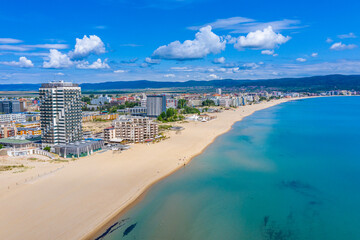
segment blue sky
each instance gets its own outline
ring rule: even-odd
[[[271,1],[187,0],[101,0],[73,1],[60,0],[44,1],[29,1],[4,0],[0,9],[0,83],[27,83],[44,82],[62,79],[75,82],[93,82],[135,80],[176,81],[224,79],[256,79],[336,74],[360,74],[360,16],[358,12],[360,5],[359,1],[313,1],[305,0],[301,2],[275,0]]]

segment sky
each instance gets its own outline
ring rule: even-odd
[[[54,0],[50,1],[2,0],[0,10],[0,84],[42,83],[57,80],[64,80],[78,83],[93,82],[145,80],[162,81],[212,80],[217,79],[265,79],[335,74],[360,74],[360,17],[358,13],[360,2],[355,0],[332,1],[312,0],[295,1],[275,0],[270,1],[258,0],[247,1],[239,0],[90,0],[82,1]]]

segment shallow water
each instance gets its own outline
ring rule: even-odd
[[[182,169],[154,186],[142,201],[123,216],[101,239],[152,239],[156,240],[213,239],[290,240],[294,239],[319,240],[360,239],[360,97],[335,97],[308,99],[285,103],[256,113],[235,124],[231,131],[221,136],[199,156]]]

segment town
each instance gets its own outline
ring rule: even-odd
[[[214,117],[213,112],[220,112],[275,99],[317,96],[358,95],[357,91],[337,90],[317,93],[301,92],[289,92],[241,89],[237,91],[233,89],[219,88],[200,93],[154,93],[150,90],[125,94],[82,94],[81,89],[77,84],[60,81],[42,84],[38,96],[5,97],[0,100],[0,155],[12,157],[34,155],[42,155],[51,159],[62,158],[70,158],[74,159],[90,155],[101,150],[110,150],[119,151],[129,149],[134,143],[154,143],[166,138],[163,132],[170,129],[181,131],[182,127],[177,127],[173,124],[179,122],[195,121],[204,122],[211,121]]]

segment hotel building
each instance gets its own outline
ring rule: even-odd
[[[40,115],[41,121],[42,143],[46,145],[54,145],[71,143],[82,140],[82,112],[81,108],[82,104],[81,99],[81,89],[77,84],[60,81],[58,82],[54,82],[42,84],[41,88],[39,89],[40,101]]]
[[[166,96],[164,95],[148,95],[147,98],[146,102],[147,110],[147,116],[152,117],[158,117],[161,113],[166,111]]]
[[[131,142],[143,142],[148,139],[152,139],[158,135],[158,125],[150,119],[146,117],[128,116],[122,116],[113,122],[113,127],[105,129],[104,132],[105,140],[110,141],[113,139],[118,139],[125,140]]]

